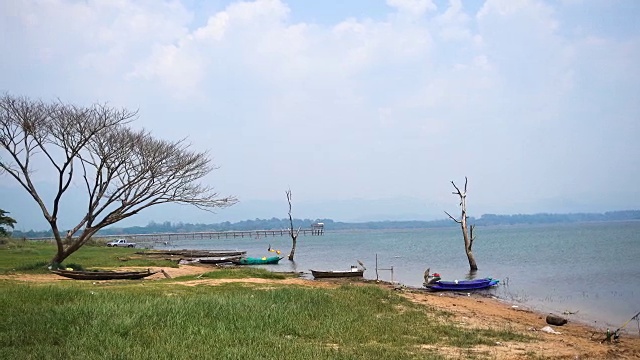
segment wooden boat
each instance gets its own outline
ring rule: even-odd
[[[310,269],[311,272],[314,278],[334,278],[357,277],[363,277],[364,270],[355,268],[350,269],[352,270],[347,270],[343,271],[339,270],[335,271],[322,271],[314,270]]]
[[[220,257],[208,257],[200,258],[199,257],[198,262],[204,264],[216,264],[228,262],[232,262],[235,260],[240,260],[242,256],[222,256]]]
[[[53,273],[65,277],[78,280],[111,280],[124,279],[128,280],[137,279],[142,279],[158,272],[149,270],[143,271],[129,271],[125,272],[109,271],[86,271],[64,270],[49,270]]]
[[[489,278],[482,278],[484,279],[447,281],[439,280],[434,282],[430,284],[426,285],[427,289],[434,291],[465,291],[482,289],[497,285],[499,281],[495,279]]]
[[[251,265],[272,264],[276,264],[284,257],[275,256],[271,256],[273,257],[264,257],[260,258],[254,257],[246,257],[235,260],[232,260],[233,263],[237,265]]]
[[[167,256],[178,256],[190,258],[212,257],[235,256],[244,256],[246,253],[246,251],[231,250],[189,250],[185,249],[183,250],[150,250],[137,252],[136,254],[146,255]]]

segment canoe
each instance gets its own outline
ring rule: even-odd
[[[231,262],[235,260],[240,260],[242,256],[223,256],[221,257],[208,257],[200,258],[199,257],[198,262],[204,264],[216,264],[228,262]]]
[[[254,257],[248,257],[240,258],[236,260],[231,260],[234,264],[239,265],[251,265],[272,264],[276,264],[284,257],[274,256],[272,257],[264,257],[260,258]]]
[[[354,269],[356,270],[334,271],[326,271],[310,270],[314,278],[334,278],[357,277],[363,277],[364,270]]]
[[[183,250],[151,250],[136,252],[136,254],[146,255],[167,256],[178,256],[191,258],[208,257],[238,256],[242,256],[246,254],[246,251],[228,250],[189,250],[185,249]]]
[[[436,291],[465,291],[482,289],[497,285],[500,281],[495,279],[489,278],[484,278],[482,279],[469,280],[453,281],[447,281],[439,280],[433,283],[426,286],[429,290]]]
[[[128,280],[145,278],[156,273],[157,272],[148,270],[144,271],[129,271],[125,272],[107,271],[82,271],[60,270],[49,270],[53,273],[65,277],[78,280],[111,280],[124,279]]]

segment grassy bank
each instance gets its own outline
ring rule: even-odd
[[[465,329],[453,323],[448,313],[413,303],[389,289],[373,285],[364,284],[335,287],[307,287],[283,284],[281,280],[291,276],[250,268],[214,270],[198,277],[202,281],[194,286],[194,276],[161,280],[93,282],[89,281],[26,282],[0,279],[0,359],[181,359],[194,358],[217,359],[443,359],[436,349],[441,346],[456,348],[462,358],[479,357],[470,348],[477,345],[493,346],[497,343],[513,340],[522,341],[527,338],[509,329]],[[41,256],[40,244],[25,244],[20,251],[7,248],[0,249],[0,269],[16,268],[18,263],[31,264]],[[87,264],[106,263],[116,252],[129,249],[81,249],[85,252],[80,259]],[[240,278],[265,278],[265,283],[247,283]],[[239,279],[235,282],[210,284],[211,280],[222,279]]]
[[[425,345],[441,345],[465,348],[479,344],[492,345],[496,342],[523,338],[508,330],[465,330],[448,323],[446,313],[413,304],[393,292],[373,285],[340,287],[335,289],[305,288],[292,286],[231,284],[216,286],[185,286],[166,281],[148,282],[119,282],[106,285],[66,281],[54,284],[28,284],[5,281],[0,283],[0,310],[4,314],[0,326],[0,358],[131,359],[168,359],[200,357],[222,359],[378,359],[441,358]]]
[[[10,240],[0,243],[0,274],[16,273],[44,273],[48,271],[47,267],[56,252],[55,244],[51,242],[39,241]],[[82,247],[65,260],[64,264],[89,268],[114,268],[128,266],[144,266],[177,267],[176,263],[171,261],[148,258],[135,254],[140,249],[122,248],[107,248],[104,244],[97,242]]]

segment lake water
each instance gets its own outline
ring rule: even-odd
[[[640,221],[623,222],[477,227],[475,231],[474,253],[479,269],[475,277],[492,277],[502,280],[498,287],[485,291],[507,301],[539,311],[561,313],[565,311],[576,312],[569,319],[599,326],[616,328],[640,311]],[[309,270],[346,270],[360,260],[366,265],[365,278],[376,279],[376,254],[380,270],[393,268],[393,280],[407,286],[422,287],[424,269],[440,273],[445,280],[464,279],[468,274],[469,267],[460,230],[454,227],[431,229],[339,231],[327,230],[324,236],[299,236],[294,263],[284,259],[277,265],[263,266],[271,270],[304,272],[305,277],[311,277]],[[188,249],[231,249],[246,250],[248,256],[269,256],[268,247],[282,250],[282,256],[287,256],[291,248],[291,239],[285,236],[255,238],[172,240],[170,246],[157,248]],[[391,281],[391,271],[379,270],[379,280]],[[627,327],[627,331],[638,331],[633,320]]]

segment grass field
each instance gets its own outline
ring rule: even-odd
[[[206,284],[187,286],[182,278],[148,281],[114,281],[110,282],[68,281],[30,283],[4,279],[0,281],[0,359],[7,359],[281,359],[442,359],[433,346],[455,347],[463,350],[479,344],[492,346],[497,342],[513,340],[524,341],[527,337],[509,329],[464,329],[450,322],[448,313],[413,303],[389,289],[367,284],[345,285],[333,288],[300,286],[279,284],[279,280],[291,275],[276,274],[257,269],[244,268],[214,271],[199,277],[205,279],[260,277],[270,279],[266,284],[235,282],[211,286]],[[48,258],[42,244],[26,244],[19,248],[0,248],[0,270],[9,273],[22,266],[32,272],[39,267],[30,265]],[[72,260],[84,265],[118,263],[112,256],[127,256],[129,249],[111,249],[97,247],[87,249]]]
[[[110,268],[138,266],[176,267],[177,263],[171,261],[147,258],[134,254],[140,249],[126,248],[109,248],[98,242],[94,245],[85,245],[63,262],[67,266],[79,266],[85,268]],[[0,244],[0,274],[19,273],[44,273],[48,271],[47,267],[55,252],[55,246],[53,242],[13,240]]]

